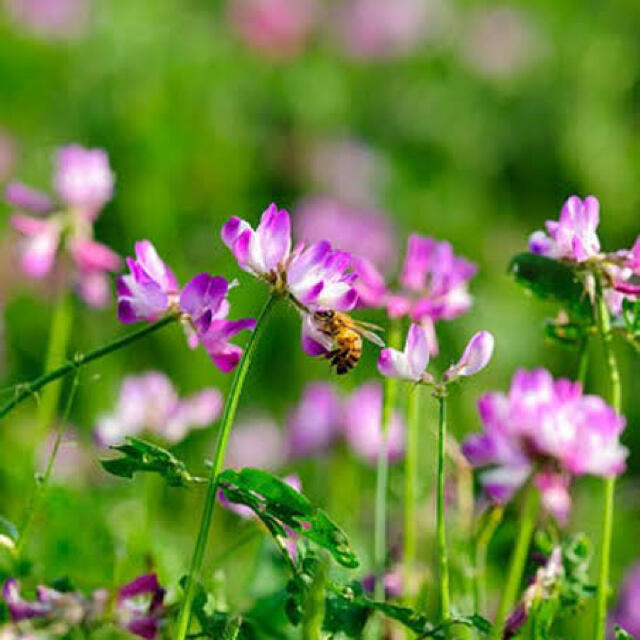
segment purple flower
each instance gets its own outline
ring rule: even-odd
[[[384,214],[372,208],[349,205],[330,197],[314,197],[302,201],[296,208],[294,219],[299,237],[306,242],[330,241],[332,245],[345,251],[362,257],[374,264],[377,269],[387,272],[393,267],[396,254],[396,240],[393,226]]]
[[[343,418],[343,427],[345,439],[355,454],[370,464],[376,464],[379,450],[383,444],[382,423],[382,386],[377,383],[366,383],[354,392],[345,402]],[[404,454],[404,424],[399,413],[393,411],[387,434],[387,453],[390,461],[397,461]]]
[[[2,596],[8,607],[11,619],[15,622],[36,617],[43,617],[51,614],[51,608],[50,604],[39,600],[35,601],[28,601],[22,598],[20,591],[20,585],[16,579],[10,578],[4,583],[2,591]]]
[[[15,22],[35,35],[47,39],[67,39],[75,37],[82,33],[87,24],[90,5],[89,0],[4,0],[4,4],[8,12]]]
[[[340,429],[340,402],[333,385],[321,382],[316,382],[308,385],[303,392],[301,400],[295,409],[290,413],[287,423],[290,456],[301,457],[311,456],[327,449]]]
[[[617,604],[610,616],[611,626],[618,625],[634,637],[640,637],[640,562],[637,562],[631,566],[627,572],[619,592]]]
[[[559,221],[546,221],[546,232],[538,231],[531,235],[529,242],[529,248],[532,253],[544,255],[550,258],[581,262],[598,255],[600,251],[600,243],[597,234],[597,229],[599,222],[599,201],[593,196],[589,196],[582,200],[576,196],[571,196],[565,203],[562,208]]]
[[[240,469],[244,467],[254,467],[272,470],[277,470],[285,461],[287,450],[286,440],[282,431],[273,420],[260,414],[247,415],[239,421],[231,432],[229,439],[225,464],[226,468]]]
[[[436,322],[455,318],[468,310],[472,302],[468,289],[469,280],[474,276],[477,270],[476,266],[465,259],[455,255],[449,242],[439,242],[429,237],[412,234],[408,240],[407,252],[400,279],[402,290],[394,291],[382,287],[383,278],[371,263],[365,260],[355,260],[354,265],[358,278],[356,285],[359,295],[373,306],[385,306],[390,317],[399,318],[408,315],[412,322],[422,325],[428,338],[430,355],[437,355],[438,349],[434,326]]]
[[[435,384],[431,374],[424,372],[429,362],[429,345],[427,336],[423,326],[412,324],[407,335],[405,346],[402,352],[392,348],[382,349],[378,361],[378,371],[385,377],[397,378],[417,383]],[[475,334],[468,343],[459,361],[447,369],[443,376],[443,381],[447,382],[462,376],[471,376],[486,367],[492,356],[494,344],[493,335],[487,331],[482,331]]]
[[[588,474],[602,476],[616,475],[624,470],[627,451],[618,441],[626,421],[598,396],[583,395],[581,385],[565,379],[554,380],[544,368],[531,371],[520,370],[514,375],[508,395],[497,393],[486,393],[477,404],[484,427],[483,433],[470,436],[463,445],[463,451],[474,467],[493,467],[483,472],[480,478],[486,493],[497,502],[507,502],[515,491],[533,475],[534,481],[543,494],[543,501],[561,521],[568,512],[566,488],[568,483],[567,477]]]
[[[181,400],[169,378],[161,372],[151,371],[142,374],[126,377],[123,381],[116,406],[113,412],[99,417],[95,430],[95,438],[104,447],[122,442],[126,436],[134,436],[144,432],[153,433],[165,440],[172,443],[181,441],[192,429],[207,427],[219,417],[222,407],[222,395],[217,389],[207,388]]]
[[[402,597],[403,587],[403,580],[402,571],[398,568],[387,571],[383,576],[383,579],[385,595],[387,599],[393,599]],[[369,594],[373,594],[375,590],[376,577],[374,574],[370,574],[361,579],[361,584],[364,590]]]
[[[87,149],[78,145],[70,145],[60,149],[57,154],[56,164],[57,168],[54,178],[54,186],[61,200],[70,206],[74,207],[90,220],[94,220],[100,210],[112,197],[115,177],[109,166],[109,160],[106,152],[101,149]]]
[[[316,17],[317,8],[314,0],[230,0],[229,9],[230,20],[240,36],[248,45],[273,58],[283,59],[292,57],[301,51],[308,39]]]
[[[11,225],[22,236],[20,246],[20,260],[23,271],[31,278],[44,278],[54,270],[56,258],[61,249],[66,249],[73,267],[72,278],[82,299],[92,307],[105,307],[110,297],[110,283],[108,274],[117,272],[120,267],[120,258],[106,246],[94,240],[92,224],[103,205],[111,198],[113,179],[106,153],[99,149],[85,149],[74,144],[58,151],[54,183],[61,202],[55,203],[45,194],[15,181],[7,186],[5,195],[8,202],[19,210],[39,214],[33,217],[16,212],[10,219]]]
[[[256,320],[249,318],[233,321],[227,319],[230,308],[227,298],[229,285],[224,278],[203,273],[196,276],[181,289],[173,272],[162,260],[151,243],[146,240],[135,243],[136,259],[126,258],[130,273],[117,279],[118,305],[118,317],[122,323],[153,322],[168,314],[179,316],[186,333],[189,346],[194,349],[200,344],[204,347],[214,364],[223,372],[230,372],[238,363],[242,354],[242,349],[230,343],[229,339],[244,329],[253,330]]]
[[[153,640],[156,636],[165,613],[163,604],[165,591],[160,585],[156,574],[145,574],[126,584],[119,589],[116,608],[116,614],[119,625],[134,634],[147,640]]]

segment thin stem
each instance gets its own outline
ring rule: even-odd
[[[437,503],[436,524],[437,544],[439,568],[440,601],[441,620],[447,620],[450,616],[449,570],[448,565],[448,554],[446,536],[445,507],[445,459],[446,437],[446,396],[442,393],[437,396],[439,407],[438,432],[438,455],[437,478]]]
[[[589,360],[589,342],[588,337],[584,337],[580,344],[579,351],[577,373],[577,379],[581,384],[584,387],[588,370]]]
[[[16,387],[16,393],[13,399],[0,407],[0,420],[21,402],[31,395],[36,393],[42,388],[56,380],[81,367],[110,353],[126,346],[176,320],[176,316],[166,316],[166,317],[137,331],[130,333],[85,354],[79,354],[55,369],[44,374],[30,382],[24,383]]]
[[[388,483],[388,444],[387,440],[388,430],[395,404],[397,385],[397,380],[390,378],[385,378],[384,383],[381,433],[381,445],[378,452],[376,483],[374,536],[374,571],[376,578],[374,594],[377,600],[381,601],[385,599],[384,580],[386,552],[387,487]],[[395,320],[391,324],[388,335],[388,346],[395,348],[399,345],[401,339],[399,322]]]
[[[403,578],[404,586],[404,595],[408,605],[413,597],[413,576],[415,571],[416,555],[417,524],[416,519],[416,504],[418,476],[419,426],[420,396],[421,388],[416,385],[410,390],[408,402],[408,417],[407,440],[405,459],[404,527],[404,547],[403,552],[404,574]]]
[[[502,637],[502,630],[508,614],[516,600],[522,580],[529,547],[534,532],[539,503],[539,495],[537,489],[529,484],[525,490],[524,501],[520,521],[520,525],[514,549],[511,558],[507,576],[494,623],[492,639],[497,640]]]
[[[598,579],[594,640],[605,640],[606,636],[607,616],[607,602],[610,586],[609,582],[610,560],[614,516],[615,476],[604,478],[604,494],[602,528],[601,551]],[[603,295],[601,283],[598,283],[596,298],[596,318],[603,345],[609,381],[609,402],[618,414],[621,408],[621,381],[616,358],[612,345],[612,336],[609,312]]]
[[[36,485],[34,493],[29,503],[20,531],[16,547],[16,557],[19,559],[26,543],[33,520],[46,490],[52,473],[59,448],[66,430],[68,418],[78,385],[78,371],[74,376],[65,407],[47,463],[44,474],[36,480]]]
[[[475,540],[475,558],[474,581],[474,609],[477,614],[486,610],[486,560],[489,545],[498,526],[502,519],[504,510],[502,506],[495,505],[490,509],[485,518],[482,526]]]
[[[72,315],[73,307],[73,301],[70,294],[65,292],[61,294],[54,311],[52,318],[48,347],[44,370],[45,372],[61,364],[65,359],[73,319]],[[61,389],[61,380],[58,380],[42,392],[38,407],[37,420],[37,435],[43,434],[53,422],[59,401]]]
[[[266,303],[258,317],[256,326],[247,342],[243,355],[235,374],[227,399],[218,437],[208,485],[204,508],[189,570],[183,603],[181,608],[176,635],[176,640],[184,640],[188,632],[190,622],[192,605],[195,594],[196,580],[200,572],[212,518],[217,492],[217,478],[223,463],[228,439],[234,420],[240,397],[259,337],[264,327],[266,319],[279,297],[271,296]]]

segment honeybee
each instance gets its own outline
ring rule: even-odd
[[[374,324],[354,320],[348,314],[331,310],[325,311],[318,311],[313,314],[314,323],[319,332],[330,338],[335,348],[328,352],[326,356],[331,362],[331,366],[336,366],[336,372],[340,375],[345,374],[356,366],[362,354],[362,337],[381,347],[386,346],[382,340],[374,331],[382,331],[382,328]]]

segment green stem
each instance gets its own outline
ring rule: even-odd
[[[19,559],[26,543],[33,519],[39,507],[44,494],[46,491],[54,466],[58,451],[65,433],[69,414],[74,399],[78,384],[78,373],[76,372],[69,393],[66,404],[47,463],[43,476],[36,481],[36,487],[33,495],[29,503],[20,531],[16,547],[16,557]]]
[[[240,397],[259,337],[264,327],[266,319],[278,298],[275,294],[269,298],[258,317],[256,326],[247,342],[242,358],[237,368],[226,402],[210,474],[204,508],[189,570],[184,597],[178,621],[176,640],[184,640],[188,632],[191,616],[191,611],[196,589],[196,580],[199,574],[204,557],[204,553],[209,532],[217,493],[217,478],[223,463],[228,439],[234,420]]]
[[[385,378],[384,383],[381,434],[381,445],[378,452],[376,482],[375,514],[374,531],[374,572],[376,577],[374,597],[381,602],[385,597],[384,588],[384,579],[386,552],[387,487],[388,483],[388,452],[387,433],[395,403],[397,380],[390,378]],[[399,344],[401,339],[399,322],[395,320],[390,326],[388,336],[388,346],[395,349]]]
[[[69,294],[63,293],[58,300],[52,318],[47,355],[45,363],[44,371],[48,371],[64,362],[66,354],[72,323],[73,300]],[[61,379],[46,388],[41,395],[37,415],[37,435],[42,434],[52,425],[58,406],[61,389]]]
[[[416,500],[418,477],[419,423],[420,387],[416,385],[410,390],[408,402],[408,413],[407,442],[405,450],[405,484],[404,507],[404,547],[403,552],[404,574],[403,578],[404,586],[404,594],[407,604],[411,602],[413,595],[413,576],[415,571],[416,555],[417,524],[416,519]]]
[[[579,381],[584,388],[588,369],[589,359],[589,341],[587,336],[581,342],[579,349],[577,376],[577,381]]]
[[[7,415],[10,411],[29,396],[36,393],[42,388],[85,365],[128,345],[176,320],[177,316],[166,316],[166,317],[137,331],[128,334],[96,349],[85,354],[79,354],[55,369],[44,374],[30,382],[18,385],[14,398],[0,407],[0,419]]]
[[[599,564],[594,640],[605,640],[606,636],[607,616],[607,601],[610,587],[609,583],[610,561],[614,514],[615,476],[604,478],[604,495],[600,565]],[[609,312],[602,291],[602,287],[599,282],[597,291],[596,310],[596,318],[603,345],[609,381],[609,392],[608,401],[617,413],[621,412],[621,381],[616,358],[612,344],[612,336]]]
[[[502,506],[497,505],[492,507],[486,516],[483,525],[476,538],[475,545],[474,593],[474,607],[475,613],[480,613],[486,611],[486,562],[488,549],[489,545],[498,526],[502,519],[504,510]]]
[[[450,618],[449,570],[448,565],[448,553],[446,537],[445,506],[445,459],[446,437],[446,397],[443,392],[437,396],[439,407],[438,432],[438,455],[437,478],[437,502],[436,525],[437,545],[439,569],[440,597],[440,608],[442,621]]]
[[[502,630],[506,619],[516,600],[521,584],[531,539],[534,532],[539,503],[539,495],[537,489],[530,485],[525,490],[524,501],[520,521],[520,525],[514,549],[511,558],[507,576],[494,623],[492,638],[498,640],[502,637]]]

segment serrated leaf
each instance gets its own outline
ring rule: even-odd
[[[288,528],[330,552],[338,563],[348,568],[356,568],[359,563],[346,534],[331,519],[324,511],[314,506],[305,496],[271,473],[251,468],[245,468],[238,472],[230,469],[223,471],[218,477],[218,482],[227,499],[235,503],[249,506],[275,537],[286,537]]]
[[[169,485],[175,487],[185,487],[201,480],[191,475],[185,464],[164,448],[135,437],[127,437],[125,444],[115,445],[110,448],[124,455],[118,458],[100,460],[101,465],[107,472],[119,477],[130,478],[137,472],[148,472],[157,473],[162,476]]]
[[[513,258],[509,267],[509,271],[519,283],[539,298],[547,300],[554,300],[561,303],[568,309],[581,317],[591,319],[593,315],[592,306],[582,284],[577,278],[573,269],[565,263],[542,256],[530,253],[522,253]]]

